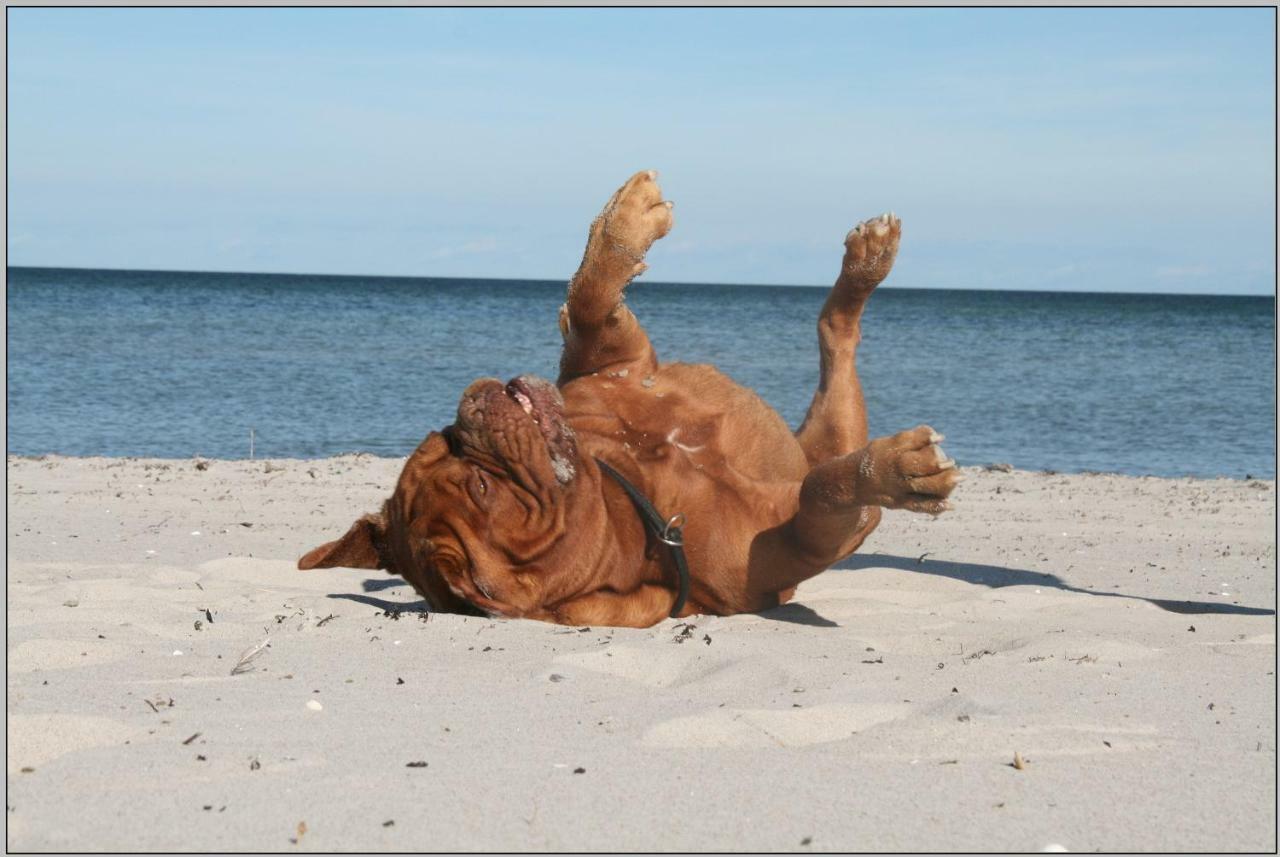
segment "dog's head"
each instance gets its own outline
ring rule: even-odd
[[[385,570],[406,577],[435,609],[516,616],[541,603],[545,585],[544,569],[554,563],[566,529],[566,510],[579,467],[576,437],[565,416],[563,399],[554,384],[533,376],[521,376],[506,384],[492,378],[472,382],[460,399],[456,423],[429,435],[407,461],[393,493],[380,514],[361,517],[342,538],[310,551],[297,562],[300,569],[341,566]]]

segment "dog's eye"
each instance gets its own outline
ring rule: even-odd
[[[489,487],[484,472],[478,467],[472,467],[462,481],[461,486],[475,506],[482,509],[487,507],[488,500],[487,496]]]

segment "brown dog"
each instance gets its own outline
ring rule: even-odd
[[[576,625],[649,626],[670,615],[756,611],[788,601],[797,585],[853,553],[876,526],[884,508],[939,514],[960,477],[927,425],[870,442],[855,357],[864,304],[894,264],[901,222],[891,214],[865,222],[847,234],[842,270],[817,320],[821,378],[803,425],[794,434],[764,401],[708,365],[660,363],[646,333],[622,299],[625,286],[646,268],[644,254],[672,225],[671,203],[662,200],[654,172],[640,172],[615,193],[590,229],[586,251],[559,314],[564,343],[557,385],[526,375],[508,382],[481,378],[463,391],[455,424],[429,434],[411,456],[381,513],[360,518],[342,538],[308,552],[297,564],[302,569],[339,566],[385,570],[405,577],[435,610],[530,618]]]

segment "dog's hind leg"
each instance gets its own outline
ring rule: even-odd
[[[756,536],[750,547],[746,590],[737,609],[752,610],[773,606],[786,600],[790,588],[852,554],[879,523],[882,508],[899,509],[937,515],[950,508],[947,498],[962,478],[953,461],[944,454],[939,445],[943,438],[926,425],[874,440],[852,453],[832,458],[813,467],[800,486],[797,511],[791,519]]]
[[[647,267],[643,260],[652,243],[665,235],[672,225],[671,203],[663,200],[653,170],[635,174],[615,193],[592,224],[581,266],[570,282],[567,300],[560,312],[560,329],[564,340],[559,383],[606,368],[633,365],[640,372],[648,373],[656,368],[656,356],[645,331],[623,300],[625,286]]]
[[[890,213],[857,225],[846,237],[841,271],[822,309],[817,323],[820,359],[819,384],[805,418],[796,435],[811,467],[833,458],[855,452],[867,445],[868,433],[865,405],[856,366],[856,353],[860,338],[860,324],[865,305],[872,292],[887,276],[896,256],[901,230],[901,221]]]

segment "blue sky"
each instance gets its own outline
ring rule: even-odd
[[[648,280],[825,285],[837,271],[843,234],[857,220],[891,208],[905,220],[904,244],[889,286],[1270,294],[1275,280],[1274,13],[1271,9],[643,10],[9,9],[9,264],[17,265],[568,279],[580,257],[587,224],[614,188],[636,169],[655,168],[676,208],[676,230],[651,252]]]

